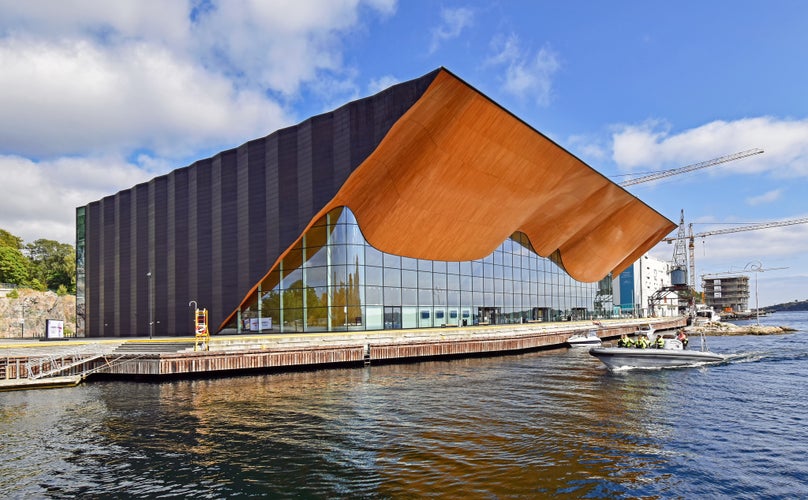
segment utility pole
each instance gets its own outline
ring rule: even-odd
[[[747,263],[743,270],[745,273],[754,272],[755,274],[755,300],[756,322],[758,326],[760,325],[759,316],[760,316],[759,309],[758,279],[758,273],[772,270],[787,269],[787,267],[771,268],[764,268],[760,261],[752,261],[754,262]]]

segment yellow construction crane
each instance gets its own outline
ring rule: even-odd
[[[688,259],[685,249],[687,237],[685,231],[684,214],[682,210],[679,232],[676,238],[667,238],[662,241],[672,242],[676,240],[677,244],[674,253],[672,265],[672,284],[681,286],[688,285],[691,290],[695,290],[694,263],[694,237],[691,223],[690,228],[689,260],[690,266],[689,281],[687,277]],[[652,173],[634,178],[620,183],[621,187],[626,187],[678,175],[764,153],[762,149],[754,148],[682,167]],[[699,234],[699,236],[706,236],[710,234],[721,234],[725,232],[733,232],[740,229],[731,229]],[[749,226],[747,230],[756,229],[762,229],[761,225],[755,225],[756,227]],[[768,225],[764,227],[774,227]]]
[[[748,157],[763,153],[762,149],[756,148],[716,158],[702,162],[664,171],[656,172],[631,179],[620,183],[620,186],[625,187],[685,173]]]
[[[676,242],[676,247],[674,251],[673,266],[673,273],[678,269],[682,269],[683,261],[682,255],[686,240],[689,256],[689,278],[688,283],[691,290],[695,290],[695,238],[746,231],[756,230],[800,224],[808,223],[808,218],[798,218],[779,221],[758,223],[749,225],[719,229],[693,234],[693,223],[689,224],[687,237],[685,235],[683,210],[678,233],[676,237],[665,238],[661,240],[670,243]],[[672,283],[675,284],[683,284],[685,283]],[[672,281],[675,281],[672,276]]]

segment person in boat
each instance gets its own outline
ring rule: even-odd
[[[626,335],[628,334],[623,333],[618,341],[617,346],[620,347],[625,348],[629,348],[634,346],[634,341],[630,338]]]
[[[666,346],[665,345],[664,339],[662,335],[658,335],[654,343],[654,347],[658,349],[662,349]]]
[[[680,329],[677,334],[677,339],[682,343],[683,349],[687,349],[688,339],[687,334],[685,333],[683,329]]]
[[[639,348],[644,349],[649,347],[649,341],[646,335],[640,335],[638,339],[637,338],[636,347]]]

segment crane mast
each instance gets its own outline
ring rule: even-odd
[[[689,276],[688,283],[691,289],[695,291],[695,238],[701,238],[709,236],[755,230],[794,225],[799,224],[808,223],[808,217],[769,222],[760,223],[737,227],[725,228],[693,234],[693,223],[689,224],[688,236],[684,237],[684,216],[682,211],[679,230],[676,237],[666,238],[662,240],[669,243],[676,242],[672,264],[673,269],[681,268],[681,256],[684,252],[685,240],[686,237],[689,254]],[[673,284],[684,284],[674,282],[672,277]]]
[[[673,287],[680,290],[687,285],[690,290],[695,290],[695,259],[693,225],[689,225],[689,235],[685,233],[684,212],[682,209],[679,227],[678,237],[664,240],[669,242],[676,241],[671,272],[671,280]],[[748,150],[681,167],[640,176],[620,183],[621,188],[631,186],[698,170],[763,153],[762,149],[754,148]]]
[[[685,247],[686,245],[686,238],[684,218],[684,212],[682,209],[679,228],[673,255],[671,271],[671,281],[673,285],[685,285],[687,281],[686,275],[688,267],[688,259]]]
[[[687,236],[685,232],[684,211],[682,210],[678,233],[675,239],[669,238],[662,241],[676,241],[672,263],[671,279],[673,284],[683,286],[687,284],[691,290],[695,290],[695,248],[692,222],[688,227],[689,231]],[[754,148],[678,168],[656,172],[622,182],[620,186],[625,187],[652,181],[694,171],[764,153],[762,149]],[[728,229],[724,232],[733,232]]]

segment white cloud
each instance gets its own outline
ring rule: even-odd
[[[177,59],[169,52],[147,44],[129,45],[112,49],[100,47],[85,41],[56,43],[0,40],[0,65],[5,69],[0,75],[0,106],[4,111],[4,121],[0,125],[0,151],[40,158],[78,154],[87,150],[109,152],[147,147],[162,155],[177,156],[209,143],[232,145],[261,131],[269,131],[290,122],[277,104],[252,91],[237,91],[229,81],[218,75],[209,73],[187,61]]]
[[[287,97],[297,93],[301,84],[315,81],[321,71],[339,73],[342,68],[342,37],[358,28],[360,7],[364,5],[385,16],[395,11],[395,1],[376,0],[363,4],[357,0],[309,0],[305,1],[283,0],[268,2],[257,0],[231,0],[218,3],[198,15],[192,28],[197,57],[209,67],[221,70],[231,78],[246,85],[256,85],[274,90]]]
[[[394,85],[400,82],[398,79],[390,75],[386,75],[372,80],[371,81],[368,86],[368,90],[369,94],[373,95]]]
[[[63,0],[47,2],[21,2],[13,0],[0,0],[0,32],[18,36],[23,33],[36,38],[48,38],[54,40],[92,37],[106,43],[115,43],[125,39],[149,39],[173,46],[186,45],[189,32],[191,1],[175,0],[168,2],[161,0],[117,0],[113,2],[99,2],[95,0]]]
[[[360,27],[359,13],[368,10],[384,16],[395,12],[395,0],[322,0],[305,2],[240,0],[194,4],[187,2],[137,1],[102,3],[77,0],[51,3],[47,9],[31,2],[0,2],[0,89],[0,107],[6,120],[0,125],[0,152],[41,158],[92,151],[117,151],[121,149],[149,149],[160,155],[183,155],[203,144],[210,149],[228,147],[296,121],[284,112],[285,102],[291,102],[304,84],[329,103],[343,100],[334,95],[335,91],[355,97],[354,71],[342,65],[342,39]]]
[[[804,253],[808,251],[808,224],[795,225],[752,230],[726,234],[710,236],[703,238],[696,238],[696,251],[702,253],[703,258],[710,257],[704,262],[710,262],[714,260],[721,263],[736,262],[746,259],[747,261],[759,259],[764,255],[771,258]]]
[[[772,190],[757,196],[751,197],[746,198],[746,203],[751,206],[755,206],[757,205],[771,203],[780,199],[783,193],[783,189],[778,189],[776,190]]]
[[[5,229],[28,242],[41,238],[51,239],[73,244],[75,240],[75,211],[77,207],[150,179],[154,174],[130,164],[121,158],[112,155],[87,158],[63,158],[52,161],[36,162],[17,156],[0,156],[0,170],[4,179],[0,186],[0,198],[3,202],[3,214],[0,220],[0,228]]]
[[[638,167],[665,168],[672,165],[681,166],[756,148],[764,150],[763,154],[724,164],[720,172],[746,174],[767,173],[776,178],[795,178],[808,176],[808,120],[781,120],[771,117],[759,117],[730,121],[715,121],[693,129],[671,134],[669,124],[653,121],[638,125],[621,126],[613,135],[613,159],[621,170],[630,171]]]
[[[804,280],[796,281],[790,278],[804,274],[804,270],[808,264],[808,223],[803,223],[765,229],[752,230],[695,238],[695,246],[694,250],[697,288],[701,288],[700,283],[702,274],[734,272],[740,271],[750,263],[761,264],[763,269],[771,269],[758,274],[761,306],[804,298],[807,293]],[[674,248],[673,244],[660,243],[650,252],[654,257],[664,260],[671,260]]]
[[[50,2],[45,9],[40,2],[16,2],[12,0],[0,0],[0,36],[15,37],[24,36],[53,42],[78,39],[105,46],[115,46],[146,41],[172,53],[176,59],[192,59],[200,61],[208,72],[225,74],[241,85],[275,91],[287,96],[295,95],[300,85],[316,80],[319,71],[340,71],[344,37],[361,28],[360,15],[369,12],[385,17],[395,14],[397,0],[245,0],[209,1],[117,0],[113,2],[99,2],[91,0],[67,0]]]
[[[343,41],[363,29],[361,19],[368,14],[386,17],[395,13],[396,0],[347,0],[267,1],[252,0],[206,1],[118,0],[111,2],[68,0],[47,3],[0,0],[0,105],[4,119],[0,125],[0,174],[7,180],[0,185],[0,226],[27,241],[42,238],[73,242],[75,208],[188,163],[188,158],[202,157],[264,135],[300,119],[287,114],[286,106],[296,100],[302,87],[325,103],[344,102],[337,93],[356,95],[355,70],[342,64]]]
[[[459,37],[464,29],[473,25],[475,14],[472,9],[459,7],[454,9],[445,8],[441,9],[441,24],[432,29],[432,38],[429,53],[435,53],[443,42]]]
[[[548,47],[544,47],[534,54],[521,49],[518,37],[512,35],[508,37],[497,37],[492,42],[493,55],[487,59],[487,65],[498,66],[504,66],[504,78],[502,78],[502,90],[521,99],[531,100],[539,106],[547,106],[551,102],[553,77],[561,67],[558,55]]]

